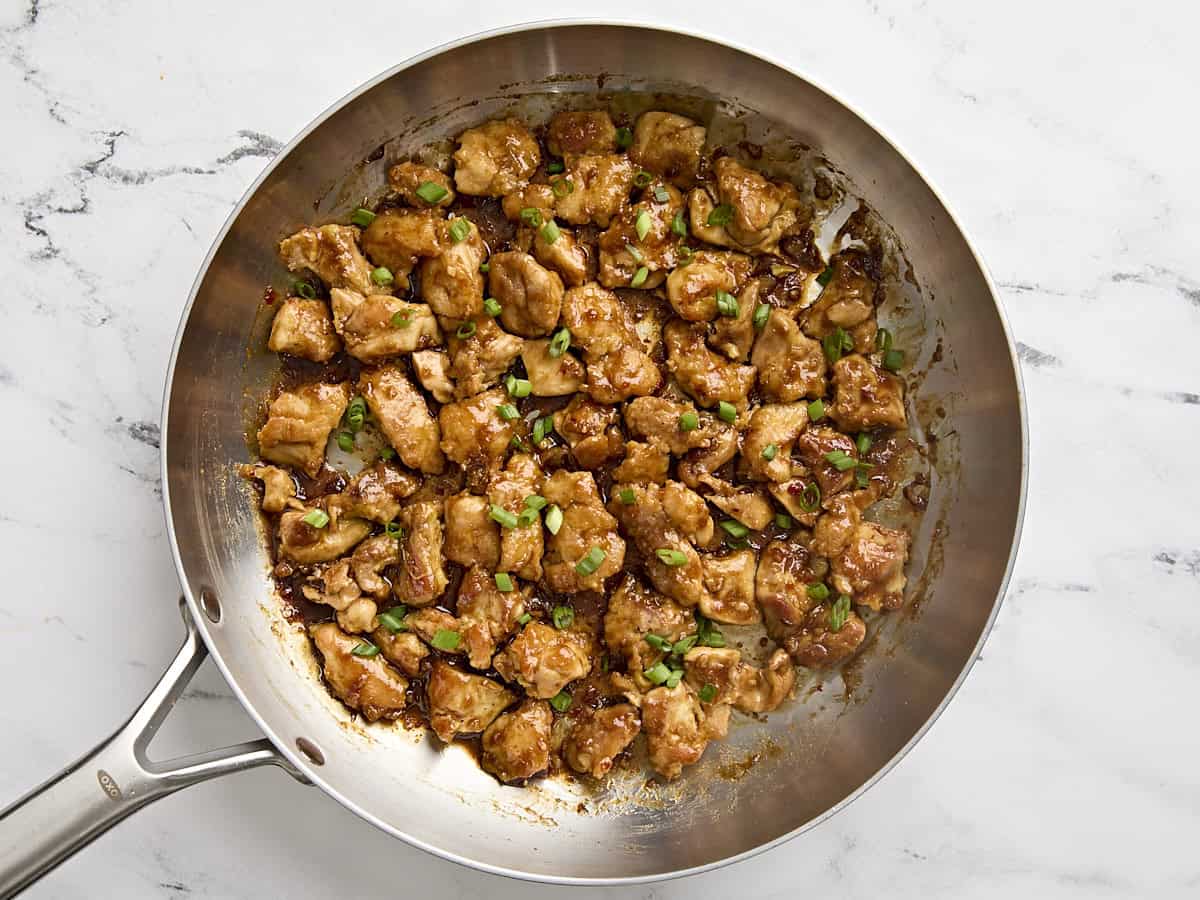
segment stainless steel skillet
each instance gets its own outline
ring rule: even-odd
[[[1012,343],[986,271],[944,204],[907,158],[850,108],[810,81],[758,57],[700,37],[640,26],[554,22],[501,30],[435,50],[375,78],[323,114],[285,149],[238,205],[197,277],[177,338],[162,412],[164,502],[184,595],[188,639],[145,705],[108,742],[0,815],[0,896],[11,896],[140,806],[191,783],[262,764],[279,764],[369,821],[415,846],[485,871],[564,884],[643,881],[692,873],[753,854],[796,835],[840,809],[883,775],[928,728],[970,669],[998,608],[1016,552],[1027,482],[1024,405]],[[554,93],[580,104],[626,93],[677,99],[755,142],[787,139],[801,153],[823,156],[893,229],[916,276],[924,338],[910,400],[939,454],[911,578],[918,612],[896,617],[839,688],[804,697],[763,722],[742,727],[669,789],[627,781],[600,795],[556,781],[529,792],[497,785],[461,751],[408,732],[360,727],[322,689],[303,641],[276,613],[258,523],[232,465],[248,458],[244,434],[277,363],[271,356],[246,352],[263,341],[263,286],[281,278],[274,251],[278,237],[301,224],[330,219],[382,185],[384,166],[404,149],[512,108],[532,108]],[[267,737],[260,741],[160,764],[147,762],[146,745],[207,651]]]

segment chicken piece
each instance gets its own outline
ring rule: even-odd
[[[792,184],[771,182],[759,173],[742,165],[730,157],[721,157],[712,164],[716,182],[717,203],[729,211],[730,219],[726,225],[708,224],[716,204],[707,190],[695,189],[688,198],[692,235],[708,243],[737,249],[753,254],[770,254],[776,252],[782,236],[798,223],[800,204],[798,192]]]
[[[662,397],[637,397],[626,405],[624,412],[626,426],[633,437],[664,445],[672,454],[682,455],[691,450],[710,448],[719,440],[719,436],[733,430],[729,426],[711,414],[697,411],[691,403],[679,402]],[[696,428],[684,431],[681,426],[681,419],[686,414],[697,415],[698,424]]]
[[[537,210],[539,217],[536,221],[547,222],[554,218],[556,199],[551,186],[547,184],[526,184],[505,195],[500,206],[507,220],[514,222],[523,222],[522,214],[529,209]]]
[[[331,690],[348,706],[360,712],[368,722],[399,717],[406,706],[407,680],[378,656],[370,657],[355,656],[352,651],[363,643],[359,638],[348,635],[332,623],[322,623],[311,628],[310,634],[323,660],[323,674]]]
[[[351,570],[362,591],[378,599],[386,598],[391,592],[391,584],[380,575],[384,568],[400,561],[399,546],[397,540],[390,535],[382,534],[365,539],[356,547],[351,559]]]
[[[677,473],[680,480],[693,490],[697,490],[705,483],[711,488],[712,474],[734,458],[738,451],[740,434],[737,429],[722,422],[722,429],[714,431],[714,436],[707,446],[692,450],[678,466]]]
[[[625,444],[625,458],[612,472],[613,480],[618,483],[629,482],[644,482],[665,483],[668,477],[670,462],[670,456],[665,445],[657,442],[649,443],[630,441]]]
[[[442,653],[453,656],[466,656],[469,650],[462,640],[463,625],[459,619],[442,609],[427,607],[408,612],[404,619],[405,625],[424,642],[433,647],[440,633],[451,632],[459,638],[455,646],[448,648],[439,648]]]
[[[603,110],[565,111],[557,113],[552,117],[547,129],[546,142],[550,153],[559,157],[570,157],[585,154],[610,154],[616,150],[616,129],[608,112]]]
[[[649,484],[630,485],[625,489],[633,492],[634,502],[629,505],[616,496],[609,503],[609,509],[645,558],[645,571],[651,582],[662,593],[687,607],[694,607],[708,596],[703,580],[701,561],[691,541],[705,545],[713,536],[713,524],[703,499],[680,483],[670,481],[664,486]],[[669,564],[657,556],[657,550],[682,552],[682,565]]]
[[[656,182],[646,187],[639,202],[621,210],[598,240],[598,281],[605,287],[633,287],[650,290],[662,284],[668,273],[679,261],[679,237],[672,229],[673,220],[683,211],[683,196],[672,186]],[[633,279],[644,267],[647,275],[636,285],[632,284]],[[645,232],[639,237],[639,221]]]
[[[812,553],[829,559],[839,555],[853,537],[856,528],[862,523],[862,512],[876,500],[874,492],[869,490],[840,493],[828,500],[813,529]]]
[[[767,400],[790,402],[804,397],[815,398],[823,396],[826,390],[826,359],[821,343],[805,336],[789,314],[779,309],[773,309],[766,324],[755,341],[751,361],[759,370],[759,385]]]
[[[378,363],[390,357],[441,345],[442,335],[431,309],[425,304],[408,302],[386,294],[376,294],[365,298],[359,298],[338,329],[350,355],[367,364]],[[346,295],[352,292],[334,290],[339,296],[341,310],[347,308]]]
[[[279,252],[289,270],[295,272],[310,270],[331,288],[348,288],[364,295],[380,290],[371,279],[372,268],[360,251],[357,243],[360,233],[357,227],[328,224],[318,228],[306,227],[280,242]]]
[[[746,713],[761,713],[773,711],[787,698],[795,684],[795,672],[788,654],[780,649],[773,653],[764,670],[743,661],[738,650],[695,647],[686,654],[684,661],[687,683],[698,691],[708,684],[717,690],[710,704],[728,703]]]
[[[562,322],[570,330],[572,342],[583,349],[588,367],[588,391],[593,400],[602,403],[614,404],[634,396],[644,396],[656,390],[661,382],[661,373],[651,357],[643,350],[627,309],[615,294],[595,284],[566,290],[562,310]]]
[[[405,161],[391,167],[388,171],[388,181],[391,188],[410,206],[422,209],[432,206],[442,208],[451,206],[456,198],[450,177],[439,170],[414,161]],[[418,188],[427,183],[432,184],[447,192],[440,199],[432,203],[417,193]]]
[[[627,205],[636,170],[624,154],[585,154],[567,160],[565,173],[561,178],[568,188],[557,200],[557,216],[574,225],[594,224],[606,229],[612,219]]]
[[[909,536],[905,532],[884,527],[872,522],[861,522],[854,529],[841,552],[831,559],[831,582],[840,593],[851,595],[856,603],[876,610],[899,608],[903,603],[906,580],[904,569],[908,554]]]
[[[419,268],[421,295],[437,315],[454,320],[466,320],[482,312],[484,280],[479,268],[486,258],[487,250],[474,223],[465,218],[457,218],[448,227],[448,244],[440,255],[422,261]],[[463,239],[455,241],[451,229],[465,223],[469,231]]]
[[[289,297],[280,306],[274,318],[267,346],[272,352],[283,353],[320,363],[328,362],[341,348],[341,343],[335,332],[329,307],[324,300]]]
[[[642,708],[643,730],[646,735],[649,760],[655,771],[669,780],[679,776],[684,766],[692,765],[700,759],[710,740],[724,737],[728,729],[729,705],[714,704],[705,709],[700,703],[695,691],[684,681],[672,688],[657,687],[645,696]]]
[[[544,476],[534,457],[526,453],[516,453],[509,460],[503,471],[495,474],[489,487],[489,497],[492,505],[518,516],[526,509],[525,498],[540,494]],[[536,581],[542,577],[543,533],[540,519],[535,519],[531,524],[501,529],[501,550],[497,570],[510,573],[530,581]]]
[[[563,755],[569,766],[577,772],[599,779],[607,775],[613,767],[616,757],[626,750],[641,730],[641,717],[636,707],[627,702],[599,709],[589,716],[578,719],[569,732],[563,746]]]
[[[422,209],[418,210],[394,209],[377,215],[362,233],[362,247],[368,258],[378,266],[386,267],[401,284],[408,278],[420,260],[438,257],[450,244],[444,213],[440,210]],[[372,291],[362,291],[366,295]]]
[[[459,146],[453,157],[456,165],[455,182],[458,192],[469,195],[500,197],[513,191],[529,180],[541,162],[541,156],[537,141],[524,124],[514,118],[492,120],[464,132],[458,138]]]
[[[484,676],[468,673],[454,667],[443,660],[435,660],[431,669],[426,691],[429,707],[430,725],[439,738],[448,743],[460,734],[477,734],[485,730],[504,710],[518,699],[517,695],[501,684]]]
[[[532,593],[532,587],[509,591],[501,591],[489,571],[480,566],[473,566],[464,576],[457,594],[458,621],[463,643],[472,667],[483,670],[488,669],[499,644],[517,631],[519,624],[518,620],[525,612],[525,605]]]
[[[664,327],[664,338],[667,354],[667,367],[685,392],[703,407],[715,407],[722,401],[730,403],[739,411],[745,411],[749,392],[754,385],[757,369],[753,366],[740,365],[729,361],[709,349],[705,342],[706,330],[703,325],[686,323],[680,320],[672,320]]]
[[[813,492],[820,489],[811,477],[796,477],[780,483],[768,483],[767,488],[772,497],[778,502],[797,523],[807,528],[812,528],[817,521],[820,505],[819,496]]]
[[[373,598],[363,597],[360,586],[351,573],[351,561],[343,559],[325,567],[301,586],[301,594],[311,602],[327,605],[334,609],[339,627],[349,633],[360,633],[372,630],[376,625],[377,606]]]
[[[544,397],[567,396],[579,391],[584,386],[586,373],[583,364],[573,355],[565,352],[556,358],[550,355],[550,339],[526,340],[522,346],[521,356],[531,387],[532,396]]]
[[[605,580],[621,570],[625,557],[625,543],[617,531],[617,522],[605,509],[594,479],[590,472],[575,472],[559,469],[544,483],[543,494],[548,503],[557,505],[562,510],[562,523],[557,533],[551,535],[544,563],[546,583],[553,591],[572,594],[588,590],[603,590]],[[576,567],[595,548],[604,554],[603,561],[589,574],[580,572]]]
[[[661,659],[663,654],[644,639],[647,634],[654,634],[673,644],[695,629],[693,617],[675,602],[657,592],[646,587],[631,574],[626,574],[622,583],[611,596],[604,619],[604,639],[609,651],[623,658],[627,669],[640,688],[648,689],[650,685],[641,674]]]
[[[531,696],[538,699],[548,699],[555,696],[570,683],[586,675],[592,666],[582,636],[576,632],[557,629],[533,620],[494,658],[493,663],[496,671],[508,682],[518,684]]]
[[[836,493],[853,486],[856,468],[851,467],[841,470],[828,461],[827,455],[838,451],[857,462],[858,456],[854,439],[834,429],[822,426],[812,426],[804,430],[795,442],[795,450],[818,484],[822,497],[827,499]]]
[[[335,384],[316,383],[302,386],[294,390],[281,392],[269,405],[267,422],[256,434],[262,459],[303,470],[311,478],[316,476],[324,461],[325,449],[330,433],[340,420],[350,400],[349,384]]]
[[[464,492],[448,497],[445,501],[446,534],[443,551],[447,559],[464,566],[481,566],[496,571],[500,556],[500,526],[489,518],[489,504],[487,498]]]
[[[260,480],[264,488],[261,508],[264,512],[273,513],[281,512],[288,506],[288,502],[296,496],[296,487],[291,472],[274,466],[243,464],[239,469],[239,473],[242,477]]]
[[[853,611],[849,611],[840,629],[832,630],[830,621],[831,607],[829,603],[822,603],[813,608],[802,626],[785,640],[784,647],[797,664],[810,668],[828,667],[846,660],[855,653],[865,638],[867,629],[864,621]]]
[[[830,416],[843,431],[863,431],[878,426],[901,429],[907,425],[904,403],[903,383],[898,377],[875,366],[866,357],[856,354],[841,358],[834,366],[833,378],[835,390],[834,402],[828,411]]]
[[[756,531],[766,528],[774,519],[774,511],[766,492],[760,487],[735,486],[711,475],[703,474],[699,478],[700,483],[708,487],[711,491],[704,496],[706,500],[739,522]]]
[[[759,407],[752,413],[743,441],[742,456],[751,478],[778,483],[789,480],[793,475],[792,449],[808,423],[807,403],[798,402],[770,404]],[[775,448],[773,454],[768,448]]]
[[[736,625],[749,625],[761,622],[761,614],[755,602],[755,578],[757,559],[753,551],[746,549],[732,552],[724,556],[706,556],[702,558],[703,576],[708,595],[700,601],[700,611],[708,618],[719,622]]]
[[[383,525],[395,519],[400,510],[400,501],[415,493],[420,483],[418,478],[394,465],[379,460],[373,465],[363,469],[341,493],[328,497],[328,507],[332,517],[335,509],[338,515],[365,518]]]
[[[438,422],[430,413],[424,397],[411,382],[402,368],[396,365],[385,365],[362,371],[358,386],[382,432],[405,465],[428,474],[439,474],[444,470],[445,460],[439,445],[440,433]]]
[[[420,672],[421,661],[429,655],[430,651],[418,636],[408,631],[394,633],[380,625],[371,635],[373,641],[380,649],[383,656],[410,677],[416,677]]]
[[[588,279],[590,252],[590,246],[580,242],[570,230],[560,227],[554,241],[547,241],[544,229],[539,229],[535,232],[532,251],[536,260],[544,266],[558,273],[565,285],[575,287],[583,285]]]
[[[304,518],[314,511],[315,507],[296,510],[288,510],[281,515],[279,525],[279,552],[282,557],[303,565],[333,560],[343,555],[369,534],[372,524],[362,519],[344,516],[335,519],[331,517],[325,526],[318,528],[305,522]]]
[[[481,767],[503,783],[524,781],[546,770],[549,766],[551,729],[553,717],[548,703],[527,699],[512,711],[503,713],[483,732],[481,743]]]
[[[717,251],[701,251],[694,253],[687,265],[675,268],[666,279],[667,298],[678,316],[688,321],[707,322],[718,316],[717,297],[718,290],[731,295],[737,294],[750,272],[752,264],[750,257],[737,253]],[[719,322],[727,317],[721,316]]]
[[[619,415],[615,408],[597,403],[582,394],[577,394],[555,417],[555,430],[567,442],[578,465],[588,469],[598,469],[610,460],[619,457],[624,448],[624,439],[619,426]]]
[[[440,503],[432,501],[420,501],[407,505],[397,518],[403,529],[401,544],[403,563],[393,584],[393,592],[400,601],[410,606],[419,607],[430,605],[445,591],[449,580],[443,567],[442,549],[443,532],[440,514]]]
[[[754,323],[754,316],[761,301],[761,287],[759,279],[749,281],[737,298],[737,316],[718,316],[713,324],[712,331],[708,339],[710,347],[733,361],[745,362],[756,340],[757,332]],[[767,361],[761,358],[754,365],[761,370]]]
[[[477,466],[492,468],[499,464],[517,431],[520,420],[506,421],[499,416],[498,407],[508,401],[506,391],[496,388],[444,406],[439,410],[439,420],[442,436],[442,449],[448,458],[464,467]]]
[[[456,333],[448,339],[450,365],[449,372],[456,382],[456,396],[460,398],[470,397],[495,384],[522,351],[524,342],[521,338],[507,333],[487,314],[479,314],[472,320],[476,329],[466,338],[459,338]]]
[[[445,352],[436,350],[423,350],[412,353],[411,357],[414,373],[423,388],[439,403],[450,403],[454,398],[454,384],[451,377],[449,357]]]
[[[681,188],[689,188],[695,179],[706,137],[706,128],[683,116],[661,111],[648,111],[639,116],[634,129],[633,142],[629,149],[629,157],[640,167],[664,178]]]
[[[840,328],[850,334],[858,353],[868,353],[874,346],[877,330],[874,314],[876,306],[883,298],[880,286],[881,274],[878,261],[874,257],[857,250],[846,250],[835,255],[831,261],[832,274],[816,301],[801,313],[800,322],[805,334],[813,338],[823,338]]]
[[[550,333],[558,322],[564,290],[560,277],[542,266],[529,254],[518,252],[496,253],[489,259],[489,294],[501,303],[500,319],[507,330],[528,338],[540,337]]]

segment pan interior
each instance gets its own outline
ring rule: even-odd
[[[221,620],[199,619],[214,656],[270,737],[321,787],[373,822],[421,846],[482,867],[545,879],[645,878],[710,865],[761,847],[818,820],[870,782],[922,731],[968,667],[998,603],[1019,524],[1023,479],[1023,437],[1019,390],[1010,344],[985,275],[950,214],[903,156],[857,116],[826,93],[770,63],[706,40],[643,28],[569,24],[506,32],[441,51],[382,77],[339,105],[285,151],[236,212],[200,278],[180,337],[165,417],[166,495],[183,579],[190,599],[207,589],[221,600]],[[277,240],[306,224],[329,222],[382,192],[388,163],[487,118],[512,112],[537,122],[554,109],[602,104],[628,109],[666,108],[700,117],[725,147],[748,141],[763,148],[761,167],[777,175],[826,174],[837,189],[831,216],[863,200],[878,217],[896,265],[882,317],[916,361],[908,403],[934,471],[929,507],[916,529],[907,612],[875,620],[872,647],[846,672],[803,682],[796,699],[762,722],[744,718],[677,782],[664,786],[632,771],[603,788],[550,779],[531,789],[502,787],[479,769],[467,750],[397,727],[367,727],[354,720],[321,686],[305,637],[279,615],[257,516],[235,467],[251,458],[245,435],[255,427],[279,360],[264,350],[272,309],[261,302],[267,285],[283,290],[289,282],[276,257]],[[882,515],[902,515],[900,503]]]

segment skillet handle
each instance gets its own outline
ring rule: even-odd
[[[263,765],[278,765],[303,782],[307,780],[265,738],[157,763],[147,757],[147,748],[178,698],[208,653],[183,600],[180,607],[188,630],[180,651],[147,697],[126,723],[95,749],[0,813],[0,900],[15,896],[110,828],[149,803],[192,784]]]

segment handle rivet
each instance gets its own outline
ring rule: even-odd
[[[215,624],[220,622],[222,615],[222,611],[220,603],[214,590],[206,586],[201,588],[199,596],[199,604],[203,610],[208,619]]]
[[[301,754],[310,762],[315,765],[324,765],[325,759],[324,754],[316,744],[304,737],[296,738],[296,745]]]

